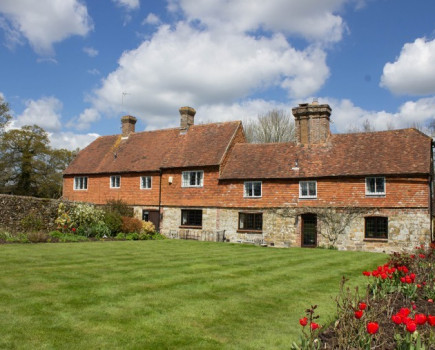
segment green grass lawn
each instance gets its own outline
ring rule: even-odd
[[[363,286],[366,281],[361,272],[386,261],[386,256],[381,254],[293,248],[289,249],[277,249],[243,245],[203,242],[167,240],[161,241],[99,242],[62,244],[0,245],[0,349],[283,349],[299,338],[300,327],[297,321],[311,304],[319,304],[320,324],[325,323],[333,317],[336,305],[331,300],[337,295],[340,279],[344,275],[352,280],[350,284]]]

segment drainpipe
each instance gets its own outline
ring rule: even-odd
[[[160,234],[161,219],[162,215],[161,210],[161,201],[162,183],[162,168],[159,168],[159,199],[158,210],[159,214],[158,221],[158,231]]]

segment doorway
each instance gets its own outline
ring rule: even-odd
[[[317,215],[315,214],[305,214],[301,215],[302,222],[302,226],[301,233],[302,234],[301,245],[303,247],[316,247],[317,245]]]
[[[156,230],[157,232],[159,229],[159,211],[157,210],[143,210],[142,213],[142,220],[147,221],[149,221],[153,223]]]

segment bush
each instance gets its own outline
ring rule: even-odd
[[[155,233],[155,227],[153,223],[149,221],[145,221],[143,222],[142,223],[142,228],[140,232],[146,234],[151,234],[151,235]]]
[[[127,233],[131,233],[135,232],[137,233],[141,232],[142,228],[142,221],[136,218],[129,217],[123,216],[122,218],[122,222],[121,231]]]
[[[73,207],[72,207],[69,213],[70,219],[71,217],[71,222],[74,227],[88,227],[98,223],[103,222],[104,216],[104,211],[95,207],[94,205],[88,204],[79,204]]]
[[[44,225],[42,219],[35,214],[36,213],[31,212],[22,219],[21,220],[21,224],[22,228],[26,231],[39,231],[39,230],[43,229]]]
[[[27,232],[27,237],[28,241],[33,242],[31,243],[45,242],[49,241],[49,237],[50,238],[45,232],[29,232],[28,234]]]
[[[81,236],[88,237],[93,237],[100,238],[106,236],[106,237],[111,235],[111,232],[107,225],[102,221],[91,224],[91,225],[87,226],[80,226],[77,231],[77,234]]]
[[[131,233],[128,233],[125,238],[127,240],[139,240],[139,234],[135,232]]]
[[[126,234],[121,232],[119,233],[115,236],[116,241],[117,240],[125,240],[126,238]]]
[[[113,236],[120,231],[122,225],[122,221],[121,216],[118,212],[112,211],[106,211],[104,215],[104,223],[106,224],[110,231],[110,235]]]
[[[86,237],[69,233],[63,233],[59,231],[51,231],[49,234],[50,238],[51,237],[50,241],[53,242],[64,242],[62,243],[69,242],[74,242],[89,241]]]
[[[119,216],[122,216],[133,217],[133,209],[127,205],[128,204],[120,199],[116,200],[110,200],[106,202],[105,208],[104,208],[106,212],[113,212],[119,214]]]

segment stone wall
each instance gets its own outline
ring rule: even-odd
[[[56,230],[56,225],[54,222],[57,217],[57,212],[58,206],[61,200],[49,199],[44,199],[32,197],[5,195],[0,194],[0,228],[10,231],[14,231],[16,232],[29,230],[29,226],[34,226],[36,230],[47,231]],[[63,201],[68,209],[72,202]]]
[[[367,213],[363,211],[353,217],[343,234],[339,235],[335,247],[340,250],[356,250],[389,253],[403,251],[411,251],[415,246],[430,243],[430,216],[427,209],[367,209]],[[263,233],[256,233],[238,232],[238,221],[239,213],[246,210],[238,208],[203,208],[203,227],[197,231],[218,231],[225,230],[225,238],[231,242],[262,242],[268,246],[283,247],[300,247],[302,226],[301,214],[305,213],[299,208],[274,209],[266,208],[253,210],[249,208],[249,212],[263,212]],[[366,216],[383,216],[388,217],[388,239],[365,239],[365,220]],[[169,236],[170,231],[180,231],[181,213],[181,208],[171,207],[164,207],[163,212],[163,219],[161,225],[161,232]],[[317,227],[317,245],[328,247],[329,241],[325,235],[327,228],[325,223],[319,217]],[[344,221],[345,214],[336,214],[342,216]]]

